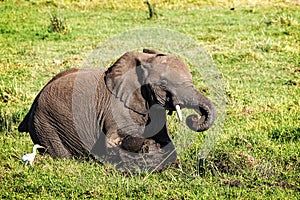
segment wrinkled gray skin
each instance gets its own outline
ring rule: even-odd
[[[185,63],[174,55],[167,55],[157,51],[144,49],[143,53],[139,52],[128,52],[123,55],[107,70],[99,68],[87,69],[69,69],[56,75],[42,90],[35,99],[30,110],[18,128],[20,132],[29,132],[34,143],[46,147],[46,152],[53,157],[67,158],[72,157],[92,156],[98,158],[104,163],[112,163],[122,168],[131,169],[137,167],[143,170],[155,169],[160,170],[167,164],[176,161],[176,153],[168,132],[166,121],[166,109],[171,114],[175,109],[175,105],[185,108],[194,109],[198,113],[187,117],[186,122],[190,129],[198,132],[205,131],[213,125],[216,113],[212,102],[196,89],[192,82],[192,77]]]

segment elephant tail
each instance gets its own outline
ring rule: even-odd
[[[30,113],[31,112],[27,113],[25,117],[18,127],[18,131],[21,132],[29,132],[28,122],[29,122]]]
[[[29,111],[26,115],[22,122],[19,124],[18,129],[19,132],[29,132],[30,128],[30,124],[32,123],[32,119],[34,114],[35,108],[36,110],[37,101],[40,95],[40,92],[35,99]]]

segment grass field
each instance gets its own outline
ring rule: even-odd
[[[181,1],[173,0],[165,1],[153,0],[157,16],[149,20],[147,6],[141,1],[107,1],[103,4],[96,1],[14,0],[5,0],[0,2],[0,184],[0,199],[81,199],[85,198],[124,199],[300,199],[300,31],[300,2],[295,0],[229,1]],[[227,95],[226,118],[222,133],[214,149],[207,157],[204,166],[205,174],[199,175],[196,170],[197,154],[205,138],[205,133],[198,135],[193,143],[180,157],[179,167],[171,167],[160,173],[144,174],[125,174],[107,166],[100,165],[92,161],[64,160],[39,155],[33,168],[24,166],[20,159],[23,154],[31,151],[32,143],[29,134],[17,132],[17,127],[29,109],[34,98],[51,77],[64,69],[72,67],[80,67],[81,63],[98,44],[116,35],[128,30],[141,27],[157,27],[174,30],[188,35],[205,48],[211,56],[223,78],[223,84]]]

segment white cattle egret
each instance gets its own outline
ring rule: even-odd
[[[36,150],[39,148],[44,148],[44,147],[37,144],[36,143],[33,147],[33,153],[31,153],[23,155],[21,159],[22,159],[22,160],[25,164],[26,166],[28,163],[32,166],[34,160],[36,155]]]

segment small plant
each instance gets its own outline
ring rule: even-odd
[[[276,18],[272,20],[273,23],[281,25],[292,26],[298,25],[298,21],[294,18],[293,17],[293,16],[285,14],[281,14],[283,15],[279,15],[275,17]]]
[[[151,18],[155,17],[157,18],[158,16],[155,8],[156,7],[152,5],[149,0],[148,0],[144,3],[147,4],[149,12],[149,18],[147,19],[153,19]]]
[[[66,24],[65,25],[65,20],[61,18],[54,14],[52,15],[51,13],[50,20],[50,25],[48,27],[48,32],[51,33],[55,32],[59,33],[66,34],[69,30]]]

